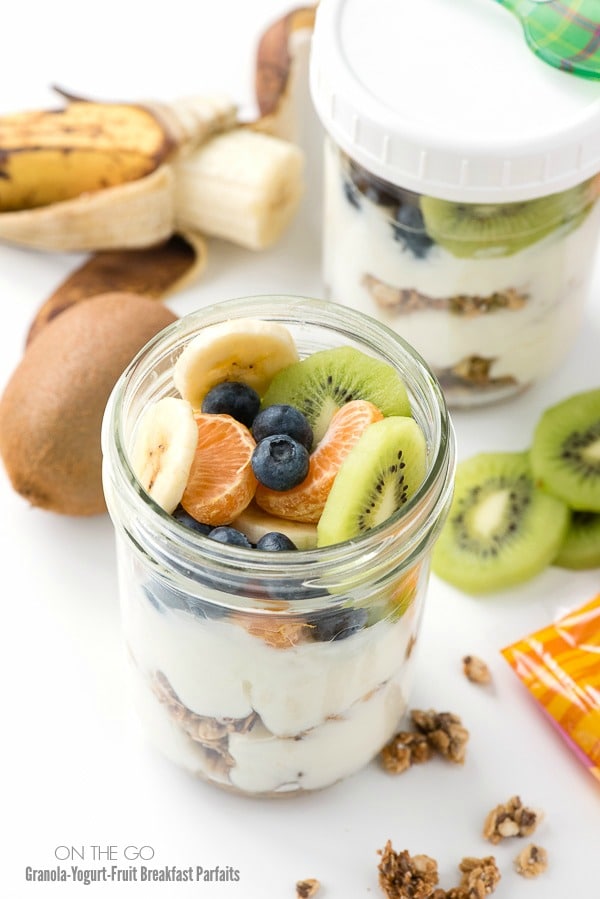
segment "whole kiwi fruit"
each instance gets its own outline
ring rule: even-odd
[[[149,339],[177,318],[160,302],[134,294],[116,292],[97,295],[73,306],[45,326],[31,343],[10,379],[0,400],[0,453],[13,488],[34,506],[69,515],[85,516],[103,513],[106,509],[102,486],[101,422],[108,397],[120,374]]]

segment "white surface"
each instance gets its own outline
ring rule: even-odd
[[[2,838],[0,893],[4,899],[107,897],[240,897],[258,899],[293,897],[297,878],[319,877],[324,899],[378,896],[376,851],[390,838],[397,849],[429,853],[439,860],[442,885],[455,884],[460,857],[495,853],[504,873],[497,899],[553,899],[598,893],[600,788],[539,713],[498,652],[503,645],[549,622],[556,613],[590,599],[600,587],[599,571],[576,574],[551,569],[518,590],[481,600],[466,597],[433,578],[418,655],[418,680],[411,706],[452,710],[461,715],[472,734],[466,764],[459,769],[437,760],[393,778],[374,765],[322,794],[274,801],[242,799],[190,779],[147,748],[130,716],[124,686],[112,529],[107,516],[75,520],[32,509],[14,493],[0,470],[0,545],[4,579],[4,618],[0,636],[3,729],[1,782]],[[80,5],[61,0],[37,10],[34,30],[27,4],[13,5],[4,14],[0,75],[4,110],[51,104],[50,82],[100,97],[173,96],[218,86],[251,103],[254,38],[272,17],[289,9],[282,0],[192,5],[176,0],[159,10],[106,0],[84,27]],[[259,255],[211,241],[209,265],[201,281],[168,303],[180,315],[206,303],[236,295],[271,291],[323,295],[319,267],[318,198],[313,184],[298,218],[278,247]],[[526,447],[536,418],[544,407],[576,390],[599,385],[600,271],[598,267],[583,330],[565,365],[544,383],[510,403],[481,411],[454,415],[461,458],[480,450]],[[153,846],[153,866],[232,866],[240,871],[240,882],[63,884],[25,882],[24,867],[54,868],[56,846],[86,847],[81,868],[97,868],[90,846],[116,846],[114,863],[127,871],[126,846]],[[0,247],[0,291],[3,319],[0,331],[0,383],[3,387],[20,357],[27,328],[38,306],[80,261],[81,257],[40,254]],[[551,869],[536,882],[522,880],[510,865],[522,842],[492,847],[479,836],[486,811],[515,793],[547,813],[535,839],[549,851]],[[459,661],[466,652],[486,657],[496,678],[494,688],[485,691],[464,680]]]
[[[476,202],[521,200],[566,189],[599,171],[600,84],[551,68],[527,47],[519,21],[511,12],[488,0],[419,0],[418,4],[393,0],[321,0],[317,20],[310,82],[321,119],[336,141],[361,164],[391,182],[416,191],[453,200]]]

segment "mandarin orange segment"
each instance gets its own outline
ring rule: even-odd
[[[198,429],[198,442],[188,481],[181,502],[185,510],[197,520],[214,527],[229,524],[243,511],[253,498],[257,483],[251,467],[251,456],[256,444],[248,428],[230,416],[223,414],[196,413],[195,418]]]
[[[336,475],[342,463],[367,426],[383,418],[382,412],[373,404],[363,400],[355,400],[344,404],[334,415],[324,436],[310,457],[308,475],[301,484],[287,491],[275,491],[259,484],[256,490],[255,501],[263,510],[271,514],[294,521],[313,523],[318,522]]]

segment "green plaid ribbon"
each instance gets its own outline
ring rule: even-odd
[[[514,13],[521,21],[527,42],[536,55],[555,67],[589,79],[600,79],[600,0],[506,0],[496,0]]]

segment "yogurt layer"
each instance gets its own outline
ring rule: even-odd
[[[131,584],[130,599],[123,611],[125,636],[132,655],[140,669],[151,677],[156,670],[162,672],[185,707],[197,715],[220,718],[243,719],[255,711],[270,732],[282,737],[293,736],[317,726],[329,717],[345,711],[364,696],[392,678],[403,665],[415,626],[412,608],[395,622],[383,620],[344,639],[330,642],[302,642],[284,649],[271,646],[260,637],[250,633],[234,619],[210,620],[177,610],[160,611],[150,604],[140,589]]]

